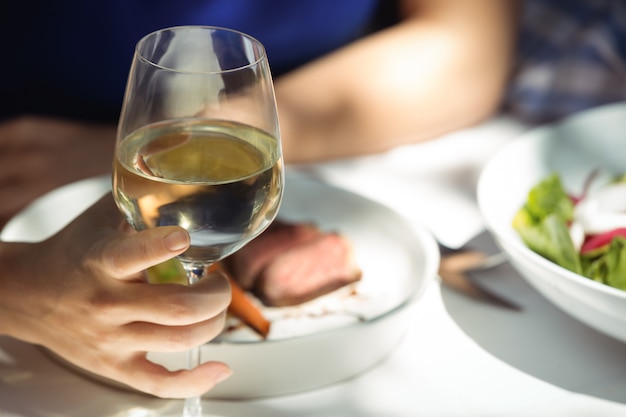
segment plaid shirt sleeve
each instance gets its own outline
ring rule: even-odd
[[[570,114],[603,104],[626,100],[626,0],[526,0],[524,4],[517,51],[517,61],[504,102],[504,110],[528,122],[541,123],[553,121]]]

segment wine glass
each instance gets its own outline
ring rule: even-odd
[[[275,219],[281,200],[284,181],[283,163],[273,85],[265,49],[261,43],[246,34],[225,28],[202,26],[182,26],[159,30],[144,37],[137,44],[131,67],[118,128],[113,174],[113,195],[118,206],[135,230],[167,225],[177,225],[187,229],[191,238],[191,247],[178,257],[186,272],[189,286],[203,278],[211,265],[236,251],[263,231]],[[202,417],[201,398],[185,399],[183,417]],[[200,364],[200,346],[189,351],[189,368]]]

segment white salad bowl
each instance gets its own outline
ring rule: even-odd
[[[592,280],[561,267],[532,251],[525,245],[511,225],[516,212],[525,204],[530,189],[551,173],[558,173],[566,190],[575,194],[581,192],[590,173],[597,169],[604,178],[626,172],[626,104],[619,103],[580,113],[561,122],[532,130],[512,142],[499,152],[487,164],[479,178],[477,192],[478,203],[487,227],[516,270],[539,292],[567,313],[597,330],[622,341],[626,342],[626,292]]]
[[[202,345],[202,359],[225,361],[235,373],[207,394],[210,398],[239,399],[264,397],[294,393],[317,388],[353,377],[369,369],[385,358],[400,342],[410,326],[415,305],[430,282],[435,282],[439,263],[439,252],[435,240],[424,228],[411,224],[390,209],[373,201],[311,179],[295,172],[288,172],[284,200],[278,217],[291,221],[314,222],[324,229],[341,232],[353,243],[356,261],[363,271],[362,279],[349,291],[350,297],[340,290],[299,306],[272,310],[272,329],[267,340],[261,340],[250,332],[232,335],[222,335],[221,340]],[[11,220],[3,230],[0,239],[7,241],[38,241],[52,235],[99,198],[110,190],[110,178],[99,177],[78,182],[58,189],[39,199]],[[186,353],[162,354],[150,352],[148,358],[171,369],[186,368]],[[117,384],[79,369],[72,369],[105,383]]]

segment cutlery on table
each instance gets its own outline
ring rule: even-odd
[[[452,289],[474,299],[510,309],[518,311],[522,310],[521,305],[493,291],[476,279],[472,279],[472,274],[478,273],[498,266],[506,262],[506,256],[501,251],[490,255],[484,251],[473,249],[467,245],[463,248],[459,249],[454,249],[448,248],[440,244],[441,259],[439,270],[439,275],[443,284]]]

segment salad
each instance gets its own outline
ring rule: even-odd
[[[593,188],[591,186],[596,177],[597,172],[593,172],[585,183],[582,195],[576,196],[566,191],[558,174],[554,173],[546,177],[531,189],[526,202],[516,214],[512,225],[523,241],[530,249],[551,261],[569,270],[604,284],[626,291],[626,174]]]

